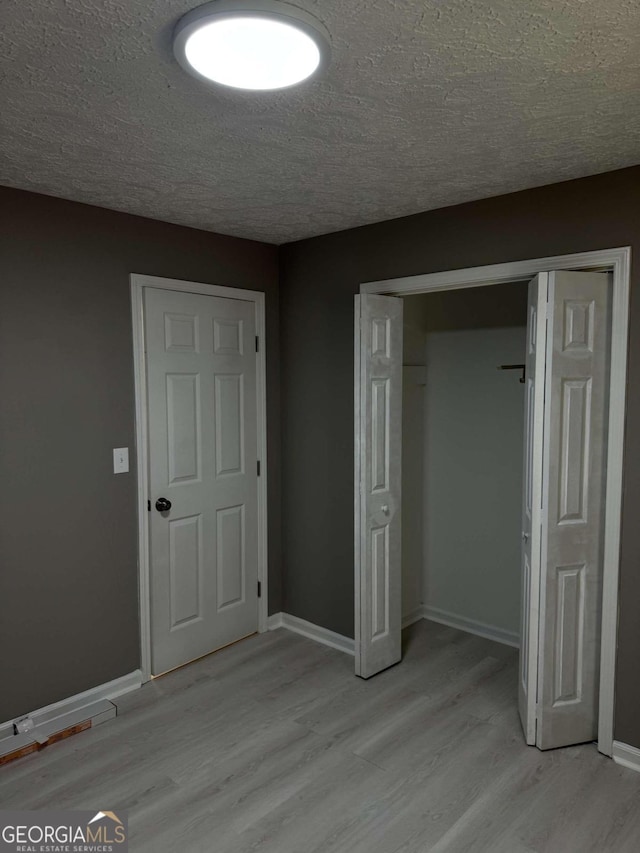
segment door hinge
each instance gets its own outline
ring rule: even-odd
[[[259,336],[256,335],[255,338],[255,350],[257,354],[259,351]]]
[[[261,598],[261,581],[258,581],[257,584],[257,594],[258,598]]]
[[[151,502],[149,499],[147,502],[147,508],[150,513],[151,510]]]
[[[261,474],[261,463],[259,459],[257,462],[257,476],[260,476]]]

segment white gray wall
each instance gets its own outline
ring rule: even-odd
[[[517,638],[520,614],[520,510],[524,396],[519,371],[498,371],[498,364],[524,362],[526,326],[526,285],[514,284],[488,288],[432,294],[405,299],[405,365],[415,365],[404,370],[403,521],[403,608],[406,616],[422,604],[433,615],[490,627],[498,633]]]
[[[137,549],[137,532],[132,334],[129,274],[133,272],[266,291],[267,343],[269,451],[269,598],[272,613],[281,610],[280,493],[280,403],[278,254],[275,247],[165,223],[0,186],[0,478],[0,648],[0,723],[131,673],[140,666]],[[131,473],[113,476],[112,447],[131,449]]]
[[[615,739],[640,748],[640,681],[638,674],[640,575],[640,441],[640,285],[640,166],[468,203],[297,242],[279,248],[282,387],[282,462],[283,610],[352,638],[354,621],[353,436],[353,297],[364,282],[599,249],[609,246],[632,246],[629,380],[626,421],[624,494],[620,570],[621,587],[616,676]],[[16,211],[7,208],[12,221]]]

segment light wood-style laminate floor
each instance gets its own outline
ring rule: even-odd
[[[129,810],[132,851],[163,853],[331,853],[531,853],[538,850],[553,853],[637,853],[640,849],[640,775],[615,765],[589,745],[543,753],[524,745],[516,710],[517,653],[513,649],[423,620],[406,630],[404,662],[367,682],[353,676],[353,658],[281,629],[246,640],[155,681],[119,700],[118,718],[0,770],[0,808],[63,808]]]

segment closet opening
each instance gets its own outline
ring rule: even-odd
[[[522,567],[521,547],[525,389],[523,378],[526,353],[528,284],[522,282],[404,296],[402,432],[402,626],[423,618],[512,646],[519,647]]]
[[[509,646],[519,646],[517,674],[518,708],[526,743],[544,749],[596,740],[602,753],[613,754],[613,716],[629,302],[629,247],[364,282],[355,298],[354,355],[354,508],[355,674],[367,679],[402,660],[402,627],[425,617],[435,631],[438,622],[503,643],[501,654],[512,655]]]

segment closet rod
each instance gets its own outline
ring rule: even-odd
[[[525,382],[525,376],[526,364],[505,364],[498,366],[498,370],[516,370],[514,369],[522,370],[522,375],[519,380],[520,384]]]

